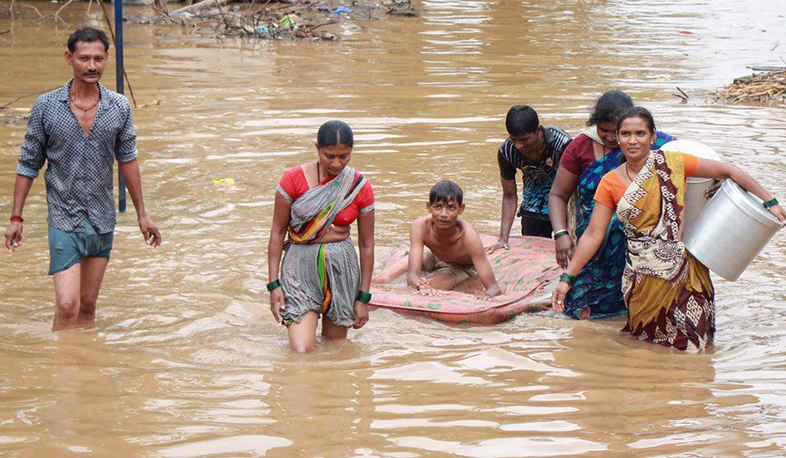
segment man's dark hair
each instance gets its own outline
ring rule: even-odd
[[[354,144],[353,132],[350,126],[345,122],[337,120],[333,120],[324,123],[318,130],[317,139],[317,145],[320,147],[343,145],[351,148]]]
[[[527,105],[514,105],[509,110],[507,114],[505,123],[508,134],[515,137],[526,134],[535,132],[539,125],[538,115],[534,109]]]
[[[68,38],[67,44],[69,52],[73,54],[75,51],[77,42],[91,42],[100,41],[104,44],[106,52],[109,50],[110,44],[107,34],[102,30],[91,27],[83,27],[74,31]]]
[[[605,93],[598,99],[592,112],[587,122],[587,126],[596,125],[603,122],[610,122],[616,124],[617,119],[623,111],[634,106],[633,100],[624,92],[616,90],[612,90]]]
[[[451,201],[455,201],[459,205],[463,205],[463,190],[455,183],[448,180],[443,180],[434,185],[431,189],[429,195],[429,206],[437,202],[447,204]]]

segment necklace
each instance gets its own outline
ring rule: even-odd
[[[633,177],[632,179],[629,173],[628,167],[628,163],[626,161],[625,165],[625,169],[626,175],[631,182],[633,182]]]
[[[81,110],[86,113],[94,108],[100,101],[100,93],[96,100],[90,107],[86,108],[79,106],[71,96],[70,92],[69,94],[69,99],[71,103],[72,104],[77,108]]]

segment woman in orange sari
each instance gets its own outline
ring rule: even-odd
[[[638,106],[627,110],[617,121],[617,137],[626,162],[604,176],[595,194],[596,203],[588,229],[580,241],[573,258],[553,294],[552,302],[555,311],[562,312],[564,298],[579,271],[593,256],[603,241],[606,229],[615,211],[624,228],[626,236],[626,264],[623,276],[622,292],[628,311],[628,321],[624,329],[640,339],[688,351],[703,351],[706,345],[712,342],[715,330],[714,290],[707,268],[686,251],[681,239],[682,219],[686,178],[691,176],[721,179],[730,178],[765,202],[765,206],[784,223],[786,214],[778,202],[749,175],[735,166],[716,161],[701,159],[688,154],[649,150],[656,137],[655,124],[650,112]]]

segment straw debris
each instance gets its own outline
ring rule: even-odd
[[[774,71],[760,73],[735,79],[731,84],[714,92],[715,99],[726,103],[778,103],[782,104],[786,103],[786,70]]]

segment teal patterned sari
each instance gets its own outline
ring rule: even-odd
[[[622,293],[622,276],[625,266],[626,251],[624,230],[615,213],[607,230],[603,243],[593,258],[579,273],[565,299],[565,314],[575,319],[597,319],[615,316],[627,312]],[[574,198],[576,205],[576,236],[579,240],[587,229],[595,203],[594,194],[603,176],[616,168],[621,164],[623,157],[622,151],[617,148],[594,162],[579,176],[577,194]],[[651,150],[658,150],[664,144],[676,138],[658,131],[656,140],[651,146]],[[590,133],[589,137],[596,141],[597,136]],[[595,129],[593,125],[588,131]]]

